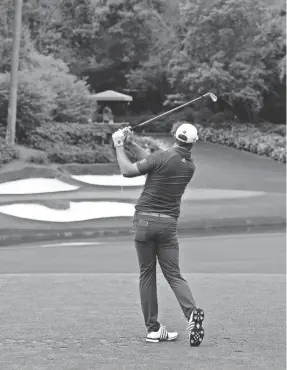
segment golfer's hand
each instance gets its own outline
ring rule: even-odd
[[[131,131],[130,127],[126,127],[124,130],[125,136],[125,142],[129,144],[133,144],[135,142],[134,138],[134,134],[132,130]]]
[[[114,144],[115,147],[119,147],[124,145],[124,143],[126,136],[123,129],[119,129],[121,130],[118,130],[114,133],[113,133],[112,137]]]

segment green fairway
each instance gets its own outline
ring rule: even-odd
[[[197,370],[270,369],[285,370],[285,275],[245,274],[185,274],[201,307],[205,308],[206,314],[205,328],[206,334],[203,344],[198,348],[191,348],[188,343],[185,320],[182,316],[179,306],[163,277],[159,276],[159,292],[160,320],[171,330],[177,330],[180,335],[178,341],[171,343],[147,344],[144,340],[145,333],[138,295],[138,274],[82,274],[4,275],[0,276],[1,294],[1,313],[0,368],[7,370],[34,370],[38,369],[63,370],[121,369],[126,370],[153,369],[193,369]]]

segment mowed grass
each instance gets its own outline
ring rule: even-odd
[[[1,313],[0,368],[7,370],[65,370],[120,369],[124,370],[155,369],[193,369],[197,370],[270,369],[285,370],[285,279],[283,275],[244,274],[184,274],[192,288],[198,304],[206,310],[205,328],[206,334],[203,344],[198,348],[191,348],[188,343],[185,320],[173,293],[161,274],[158,279],[160,319],[171,330],[177,330],[181,336],[176,342],[155,344],[149,344],[144,341],[145,329],[141,312],[138,291],[138,274],[45,274],[41,275],[0,275],[1,297]]]

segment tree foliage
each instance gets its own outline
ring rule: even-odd
[[[12,56],[13,28],[13,24],[14,10],[13,3],[9,0],[2,0],[0,3],[0,73],[10,72],[11,66]],[[19,65],[21,70],[27,61],[27,57],[32,49],[33,48],[33,44],[30,37],[30,33],[28,28],[24,22],[22,28],[20,45],[19,56]]]
[[[218,109],[230,109],[240,120],[257,122],[261,117],[281,121],[285,119],[286,57],[286,44],[285,33],[286,13],[281,6],[271,7],[267,0],[114,0],[24,0],[23,11],[23,28],[20,55],[20,69],[29,71],[51,85],[51,90],[56,92],[56,107],[51,114],[53,119],[61,121],[75,120],[73,116],[87,118],[91,108],[87,102],[88,94],[87,82],[96,91],[107,89],[131,91],[135,98],[132,106],[138,113],[141,109],[155,112],[164,109],[164,101],[171,105],[199,95],[210,90],[219,96]],[[3,0],[0,5],[0,73],[10,72],[13,8],[10,0]],[[71,74],[81,77],[86,76],[87,80],[79,80]],[[280,0],[272,3],[280,5]],[[59,60],[63,63],[61,68]]]
[[[180,26],[182,37],[179,47],[175,50],[169,64],[169,79],[174,88],[187,94],[200,94],[208,91],[212,91],[229,104],[240,118],[251,121],[256,121],[263,106],[264,95],[268,93],[273,86],[272,81],[277,80],[279,76],[278,63],[284,56],[284,35],[283,28],[275,25],[278,20],[270,22],[270,11],[265,8],[259,0],[243,0],[239,2],[235,0],[215,0],[207,2],[201,0],[187,1],[182,3],[180,10]]]
[[[69,69],[64,62],[51,56],[44,56],[33,50],[29,55],[29,63],[24,69],[19,72],[17,109],[17,139],[19,143],[27,142],[30,136],[36,128],[48,122],[54,121],[61,122],[74,122],[85,123],[91,118],[95,103],[91,99],[91,95],[88,87],[85,81],[79,79],[75,76],[69,73]],[[6,121],[8,113],[8,107],[10,83],[10,73],[0,74],[0,126],[6,127]]]
[[[54,57],[41,55],[36,52],[31,57],[34,66],[33,70],[39,70],[39,79],[43,85],[49,86],[53,94],[55,94],[55,108],[52,112],[53,120],[59,122],[71,122],[76,121],[80,123],[86,123],[91,118],[97,102],[91,100],[91,96],[88,85],[85,80],[77,78],[75,75],[71,74],[69,68],[62,60],[53,58]]]
[[[40,79],[42,71],[36,70],[31,72],[25,71],[19,71],[18,88],[17,115],[16,126],[17,130],[16,131],[18,142],[25,142],[27,138],[35,128],[43,123],[52,120],[52,111],[56,108],[55,100],[56,96],[47,85],[43,85]],[[0,119],[0,124],[2,127],[6,127],[6,122],[8,114],[9,89],[10,85],[10,73],[0,74],[0,110],[1,114]]]

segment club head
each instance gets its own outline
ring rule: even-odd
[[[217,100],[217,96],[212,93],[209,93],[210,96],[213,102],[216,102]]]

